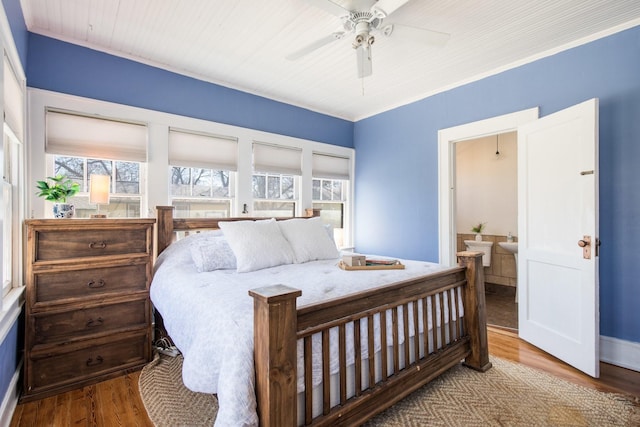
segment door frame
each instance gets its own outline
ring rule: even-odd
[[[455,218],[456,214],[455,198],[455,178],[456,174],[455,161],[455,144],[461,142],[496,134],[516,131],[520,125],[537,120],[539,116],[539,107],[533,108],[444,129],[438,130],[438,167],[439,179],[438,184],[439,216],[439,263],[444,265],[455,266],[457,262],[455,254],[456,250],[457,231]]]

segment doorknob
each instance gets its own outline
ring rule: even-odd
[[[591,259],[591,237],[587,235],[585,235],[582,239],[578,241],[578,246],[583,248],[583,258],[586,259]]]

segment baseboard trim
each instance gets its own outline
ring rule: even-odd
[[[640,372],[640,343],[622,340],[617,338],[604,336],[600,335],[600,359],[601,361],[625,368]]]
[[[22,367],[22,363],[19,363],[17,368],[12,378],[6,393],[2,401],[2,405],[0,407],[0,427],[9,427],[16,407],[18,402],[19,395],[18,384]]]

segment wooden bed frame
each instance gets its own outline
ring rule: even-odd
[[[459,252],[459,267],[449,270],[328,301],[296,308],[296,299],[302,291],[280,285],[251,290],[249,294],[254,298],[254,352],[258,414],[261,426],[296,426],[298,422],[297,363],[297,341],[303,339],[305,372],[311,372],[311,336],[319,333],[322,337],[323,378],[322,393],[322,415],[312,418],[312,393],[304,393],[304,425],[360,425],[462,361],[466,366],[483,372],[491,368],[488,353],[482,256],[481,252]],[[218,221],[250,220],[256,218],[185,219],[173,218],[173,206],[157,207],[157,254],[161,253],[175,238],[176,233],[218,228]],[[384,349],[388,341],[386,324],[392,322],[392,351],[379,351],[381,375],[375,372],[374,363],[365,365],[361,359],[360,322],[368,322],[367,331],[372,331],[374,314],[380,317],[380,343]],[[339,405],[330,408],[328,332],[332,328],[338,328],[339,362]],[[346,325],[353,322],[355,354],[354,396],[347,396],[346,341]],[[422,313],[427,313],[427,301],[434,307],[439,304],[441,318],[437,318],[434,309],[425,317],[411,307],[423,306]],[[374,354],[374,338],[368,332],[368,354]],[[311,378],[305,375],[305,390],[312,390]],[[458,303],[464,306],[462,320],[458,316]],[[414,331],[409,331],[409,316],[413,316]],[[421,323],[426,333],[421,339],[418,329]],[[399,317],[403,320],[404,329],[399,331]],[[426,326],[430,320],[433,326],[432,331]],[[404,338],[404,345],[398,345],[399,339]]]

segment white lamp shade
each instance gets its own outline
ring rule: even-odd
[[[109,204],[110,182],[110,176],[106,175],[100,175],[92,174],[90,177],[89,203],[94,204]]]

